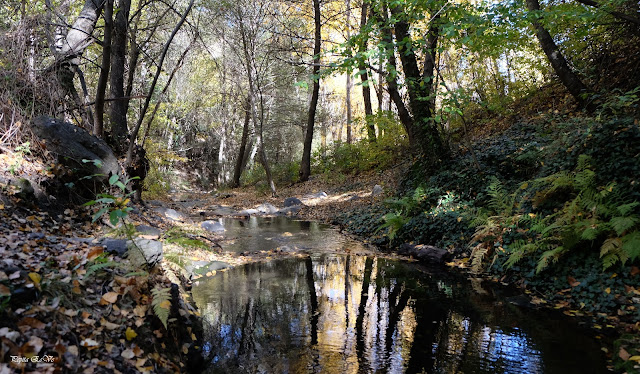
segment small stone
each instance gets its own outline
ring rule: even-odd
[[[284,207],[289,207],[299,205],[303,204],[301,203],[303,202],[299,199],[295,197],[289,197],[284,200]]]
[[[226,230],[223,225],[223,224],[217,221],[208,220],[202,222],[201,225],[202,228],[210,232],[217,233],[226,231]]]
[[[256,208],[259,212],[266,214],[274,214],[279,211],[278,210],[276,207],[269,203],[266,203],[262,204]]]
[[[382,186],[376,184],[373,188],[372,191],[372,196],[376,196],[380,195],[384,192]]]

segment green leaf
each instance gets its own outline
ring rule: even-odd
[[[114,185],[119,179],[119,176],[117,175],[112,175],[109,179],[109,183],[110,185]]]
[[[108,211],[109,208],[107,207],[102,207],[98,212],[94,214],[92,218],[92,222],[96,222],[104,213]]]

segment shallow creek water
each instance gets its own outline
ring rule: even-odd
[[[208,373],[597,373],[607,372],[599,344],[556,313],[522,309],[501,299],[500,289],[484,288],[456,274],[440,270],[430,270],[410,263],[386,258],[366,251],[362,246],[327,226],[281,218],[253,219],[246,221],[223,220],[228,238],[233,238],[224,249],[236,252],[280,249],[292,251],[304,250],[309,255],[248,264],[230,269],[198,282],[193,288],[194,297],[205,321],[205,352],[210,363]]]

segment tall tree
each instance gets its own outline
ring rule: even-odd
[[[531,12],[531,22],[535,30],[537,38],[544,52],[551,64],[556,74],[560,80],[577,102],[580,108],[593,109],[591,99],[593,95],[592,91],[588,88],[571,68],[550,34],[544,27],[542,23],[543,18],[541,14],[541,8],[538,0],[526,0],[527,9]]]
[[[104,12],[104,24],[105,22],[103,43],[102,60],[98,82],[96,90],[95,109],[96,115],[93,133],[99,137],[103,137],[104,127],[104,107],[107,84],[109,77],[109,72],[111,65],[110,59],[111,57],[111,45],[113,25],[113,0],[106,0]]]
[[[363,0],[361,9],[360,32],[362,39],[358,46],[359,55],[358,64],[359,73],[361,80],[366,123],[367,123],[367,134],[369,142],[375,142],[376,139],[375,126],[370,117],[373,113],[372,107],[370,85],[368,74],[368,68],[366,62],[365,52],[367,48],[368,37],[365,29],[367,24],[368,0]]]
[[[321,25],[320,0],[313,0],[314,16],[314,24],[315,28],[314,37],[313,76],[313,88],[309,108],[306,132],[304,142],[304,146],[300,171],[300,181],[304,182],[309,179],[311,172],[311,150],[315,120],[316,110],[318,101],[320,85],[320,78],[319,74],[320,70],[321,37]]]
[[[345,99],[346,103],[346,121],[347,143],[351,144],[353,140],[352,137],[352,116],[351,95],[352,85],[351,72],[350,68],[346,75],[346,95]],[[346,0],[346,37],[348,41],[351,37],[351,28],[350,24],[351,14],[351,5],[350,0]]]
[[[112,100],[109,105],[110,111],[112,145],[118,153],[124,150],[123,145],[128,133],[127,116],[127,102],[125,98],[125,70],[127,50],[127,43],[129,27],[129,16],[131,4],[131,0],[118,0],[113,23],[113,32],[111,54],[110,82],[109,87]],[[135,70],[135,65],[129,65],[129,70]]]
[[[407,130],[410,141],[430,162],[435,162],[438,158],[445,157],[448,153],[440,135],[434,118],[435,104],[432,95],[434,95],[435,69],[437,47],[440,31],[441,9],[430,9],[432,15],[429,24],[424,52],[424,63],[422,71],[418,64],[416,49],[410,33],[411,26],[407,18],[407,12],[401,3],[395,3],[390,9],[393,19],[392,23],[394,28],[398,54],[401,61],[407,89],[412,116],[411,126]]]

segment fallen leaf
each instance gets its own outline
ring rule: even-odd
[[[640,274],[640,268],[639,268],[636,266],[632,266],[631,269],[630,274],[631,276],[635,276],[639,274]]]
[[[636,362],[640,361],[640,355],[636,355],[632,356],[628,359],[631,361],[636,361]]]
[[[18,322],[18,326],[28,326],[32,328],[39,329],[44,329],[46,326],[46,324],[35,318],[31,317],[26,317],[22,319],[22,320]]]
[[[109,330],[113,330],[119,327],[120,325],[108,321],[104,318],[101,318],[100,322],[102,326],[104,326]]]
[[[604,293],[610,294],[611,292],[611,291],[610,287],[607,287],[604,291],[606,292]]]
[[[42,278],[39,274],[34,272],[30,272],[29,274],[28,272],[28,276],[32,281],[37,288],[40,289],[40,283]]]
[[[134,352],[130,349],[125,349],[120,355],[125,358],[127,359],[131,359],[136,356],[135,355]]]
[[[23,345],[20,349],[21,355],[28,357],[32,357],[38,354],[44,345],[44,341],[40,338],[36,336],[31,336],[28,342]]]
[[[112,304],[116,302],[118,297],[118,294],[114,292],[106,292],[102,297],[100,303],[101,305]]]
[[[9,296],[11,295],[10,288],[5,285],[1,284],[0,285],[0,296]]]
[[[621,347],[619,351],[619,352],[618,356],[624,361],[628,361],[630,357],[630,355],[625,349]]]
[[[78,347],[74,345],[67,347],[67,351],[71,353],[72,355],[77,356],[78,356]]]
[[[136,337],[137,337],[137,333],[132,329],[129,327],[127,327],[125,334],[126,339],[129,341],[130,341]]]
[[[568,282],[571,287],[575,287],[579,285],[580,285],[580,281],[579,283],[575,278],[571,276],[567,276],[567,280]]]
[[[88,260],[92,260],[99,256],[99,255],[103,253],[104,250],[103,247],[95,246],[97,247],[93,247],[91,251],[87,254],[87,258]]]

